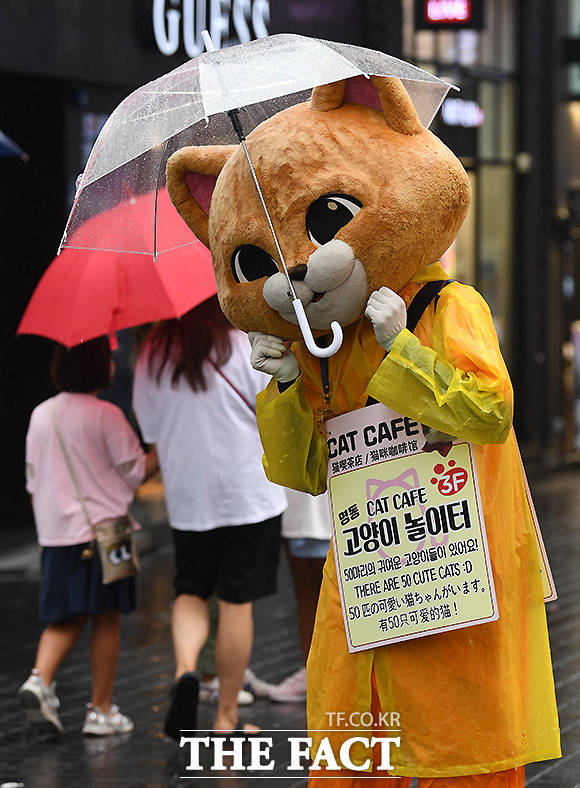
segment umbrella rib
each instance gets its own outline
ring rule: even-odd
[[[136,115],[137,111],[133,114],[129,116],[125,122],[125,125],[129,125],[129,122],[136,121],[140,122],[160,115],[168,115],[170,113],[190,107],[194,102],[190,101],[190,102],[174,107],[161,109],[157,111],[144,114]],[[173,132],[168,136],[172,136],[177,132]],[[141,112],[143,108],[140,108],[139,112]]]
[[[244,139],[241,139],[240,142],[244,152],[251,171],[251,174],[270,228],[289,288],[293,300],[298,299],[291,279],[288,270],[276,232],[271,218],[251,159],[247,148]]]
[[[137,255],[151,256],[151,251],[141,251],[96,247],[87,247],[67,245],[66,249],[71,249],[81,251],[91,251],[113,253],[119,253]],[[160,255],[169,252],[192,245],[196,245],[199,241],[196,237],[194,240],[185,242],[172,247],[170,247],[159,252]]]
[[[196,245],[201,242],[196,237],[195,240],[186,242],[172,247],[169,247],[159,252],[159,255],[165,254],[191,245]]]
[[[142,121],[160,115],[168,114],[188,107],[195,102],[191,101],[174,107],[166,108],[144,114],[136,114],[143,113],[143,107],[141,107],[129,116],[125,124],[130,120],[135,120]],[[280,91],[287,85],[295,82],[296,77],[289,68],[288,74],[286,79],[262,83],[264,89],[278,88]],[[194,91],[146,91],[152,94],[152,102],[157,95],[175,95],[194,96]],[[212,98],[223,95],[223,91],[206,88],[203,95]],[[301,88],[293,89],[292,92],[297,92],[301,89],[306,89],[313,86],[310,80]],[[265,74],[270,74],[271,70],[258,66],[258,71]],[[236,95],[243,97],[245,92],[239,91]],[[359,74],[364,74],[359,68]],[[344,58],[346,63],[350,62]]]
[[[153,95],[151,96],[166,95],[194,95],[198,91],[192,90],[148,90],[142,92]]]
[[[87,247],[67,245],[66,248],[71,249],[82,251],[89,251],[127,254],[152,256],[150,251],[140,251],[121,249],[112,248],[92,247]]]

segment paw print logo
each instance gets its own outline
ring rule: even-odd
[[[462,490],[468,479],[467,471],[463,468],[457,467],[455,460],[449,460],[448,465],[448,469],[441,463],[436,464],[433,469],[434,473],[440,478],[435,477],[431,478],[431,483],[436,486],[442,495],[447,496],[455,494]]]

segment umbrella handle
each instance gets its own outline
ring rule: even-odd
[[[330,328],[332,329],[333,339],[330,345],[322,348],[317,345],[315,341],[305,313],[304,307],[300,299],[296,298],[292,303],[304,341],[310,353],[319,358],[326,358],[332,356],[338,351],[342,344],[343,336],[342,328],[337,321],[332,321]]]
[[[215,46],[212,39],[210,34],[206,28],[201,33],[202,38],[205,48],[208,53],[216,51]]]

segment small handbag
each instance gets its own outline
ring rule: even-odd
[[[56,412],[56,400],[52,402],[52,415],[56,433],[79,500],[81,504],[85,517],[93,535],[93,540],[83,551],[81,557],[84,561],[93,559],[95,544],[98,548],[102,570],[102,584],[110,584],[122,579],[134,576],[139,570],[139,566],[132,523],[128,515],[106,520],[93,524],[89,516],[84,496],[80,487],[72,462],[57,421]]]

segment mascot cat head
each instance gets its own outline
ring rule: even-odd
[[[398,292],[420,269],[435,261],[454,240],[469,205],[469,182],[463,167],[450,150],[421,124],[409,96],[399,79],[372,77],[380,102],[380,109],[344,101],[345,81],[314,88],[311,100],[278,113],[252,130],[246,142],[296,291],[315,335],[326,334],[332,319],[346,326],[362,317],[370,293],[384,285]],[[293,340],[300,337],[284,273],[280,273],[275,245],[241,145],[187,147],[176,152],[167,163],[167,186],[173,203],[196,236],[211,249],[220,303],[230,321],[244,331],[260,331]]]

